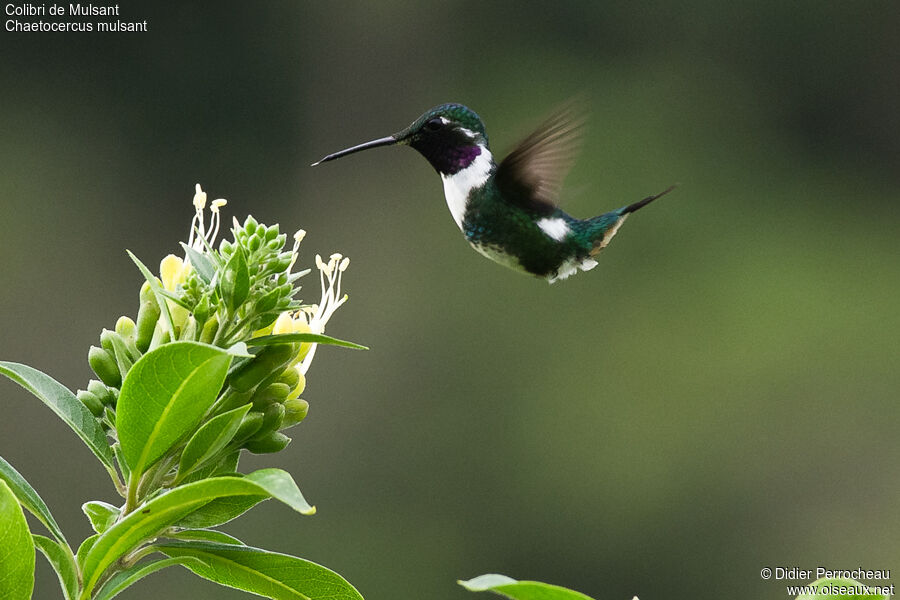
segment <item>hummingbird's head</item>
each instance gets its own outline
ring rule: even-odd
[[[326,156],[314,165],[336,159],[355,152],[375,147],[402,144],[411,146],[426,158],[439,174],[452,175],[466,168],[483,152],[487,151],[488,141],[482,121],[475,112],[463,105],[451,103],[437,106],[425,112],[408,127],[392,135],[367,142]]]
[[[444,104],[428,110],[407,128],[397,134],[399,143],[406,143],[415,149],[426,158],[439,174],[452,175],[469,166],[489,145],[482,121],[475,112],[461,104]]]

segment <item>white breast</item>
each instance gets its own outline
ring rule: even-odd
[[[492,165],[492,155],[486,147],[482,146],[481,152],[468,167],[452,175],[441,175],[444,187],[445,198],[449,209],[457,225],[461,229],[469,194],[473,189],[483,186],[489,177]]]

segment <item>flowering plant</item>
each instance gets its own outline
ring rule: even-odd
[[[284,250],[288,236],[249,217],[241,224],[235,220],[231,240],[223,240],[215,247],[225,200],[213,200],[207,209],[207,196],[198,183],[194,197],[195,213],[183,257],[169,255],[161,261],[158,277],[129,252],[145,278],[136,319],[120,316],[113,330],[102,330],[99,346],[91,346],[87,359],[97,378],[75,394],[43,372],[18,363],[0,362],[0,372],[42,400],[77,433],[103,465],[124,502],[121,506],[90,500],[82,507],[95,532],[74,550],[39,495],[11,465],[0,457],[0,529],[8,543],[0,563],[0,598],[30,598],[36,547],[55,568],[66,600],[107,600],[150,573],[177,563],[214,582],[274,598],[311,598],[360,599],[359,593],[337,573],[305,560],[248,546],[215,528],[237,517],[262,501],[273,497],[306,516],[314,513],[289,473],[272,467],[245,474],[237,472],[241,452],[276,453],[291,441],[284,431],[304,421],[310,405],[300,397],[318,344],[364,348],[324,335],[326,323],[348,297],[341,294],[341,280],[350,260],[335,253],[327,261],[315,256],[322,292],[317,305],[298,301],[299,280],[311,270],[293,272],[304,231],[295,233],[291,250]],[[49,530],[50,537],[30,533],[21,507],[32,513]]]

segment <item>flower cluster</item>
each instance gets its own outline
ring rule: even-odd
[[[158,277],[148,274],[140,293],[140,304],[136,320],[123,315],[112,330],[103,330],[99,345],[89,349],[89,365],[98,377],[77,395],[115,439],[115,411],[119,390],[128,371],[143,355],[170,341],[194,341],[229,349],[263,336],[287,334],[322,334],[329,319],[348,298],[341,291],[341,279],[349,264],[349,258],[333,253],[327,262],[317,255],[316,265],[322,290],[318,304],[304,304],[295,297],[301,289],[297,283],[310,269],[292,273],[306,231],[295,232],[291,249],[286,250],[287,236],[279,231],[279,225],[266,226],[249,216],[241,223],[234,219],[231,240],[223,240],[215,246],[221,223],[221,209],[227,202],[221,198],[208,203],[207,195],[197,183],[193,203],[195,211],[183,256],[170,255],[161,260]],[[304,420],[309,404],[301,398],[317,343],[292,341],[259,346],[255,353],[236,360],[214,406],[210,410],[206,420],[246,405],[251,406],[228,448],[244,448],[256,453],[281,451],[291,440],[281,431]]]

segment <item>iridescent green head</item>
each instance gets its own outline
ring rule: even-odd
[[[422,137],[429,133],[456,131],[463,134],[468,140],[477,137],[486,145],[487,138],[482,121],[476,113],[464,105],[455,103],[447,103],[435,107],[425,112],[407,128],[395,135],[401,136]]]
[[[325,157],[315,164],[332,160],[363,150],[375,147],[402,144],[409,145],[421,153],[439,173],[449,175],[456,173],[470,165],[489,145],[482,121],[474,111],[461,104],[449,103],[437,106],[425,112],[408,127],[392,135],[348,148]]]

